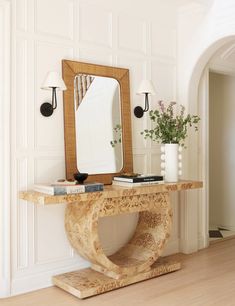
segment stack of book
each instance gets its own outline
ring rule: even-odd
[[[104,185],[102,183],[92,182],[87,182],[89,183],[79,184],[70,183],[64,184],[59,183],[49,184],[36,184],[33,189],[38,192],[43,193],[50,195],[60,195],[73,194],[89,192],[103,191],[103,189]]]
[[[146,175],[142,174],[142,175],[133,176],[129,175],[125,175],[115,176],[114,175],[112,184],[117,186],[132,187],[145,185],[154,184],[164,183],[163,176],[155,175]]]

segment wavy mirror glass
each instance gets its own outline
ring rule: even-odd
[[[121,107],[120,86],[117,80],[113,78],[98,76],[83,74],[77,74],[74,79],[74,97],[75,119],[77,166],[80,172],[85,172],[90,174],[109,173],[115,173],[121,171],[123,164],[123,154],[121,126],[122,126],[121,117]]]

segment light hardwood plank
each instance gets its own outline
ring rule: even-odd
[[[130,286],[94,297],[83,300],[80,300],[69,294],[55,287],[45,289],[18,296],[0,300],[0,306],[47,306],[51,305],[62,306],[76,306],[80,305],[87,306],[128,306],[135,305],[154,306],[158,305],[165,306],[211,306],[235,306],[235,238],[218,243],[214,244],[207,249],[191,255],[179,255],[182,261],[182,269],[176,272]]]

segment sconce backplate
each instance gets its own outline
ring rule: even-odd
[[[51,104],[47,102],[46,102],[42,104],[40,108],[40,111],[43,116],[48,117],[52,115],[53,113],[53,108],[52,104]]]
[[[137,118],[142,118],[144,113],[144,111],[142,107],[138,106],[134,108],[134,113]]]

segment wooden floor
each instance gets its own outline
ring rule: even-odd
[[[187,306],[191,305],[200,306],[235,306],[235,239],[225,240],[212,245],[207,249],[191,255],[182,256],[183,265],[182,270],[150,280],[146,281],[117,290],[94,297],[83,300],[78,299],[60,289],[53,287],[41,290],[15,297],[0,300],[0,306],[77,306],[81,305],[86,306],[157,306]]]

